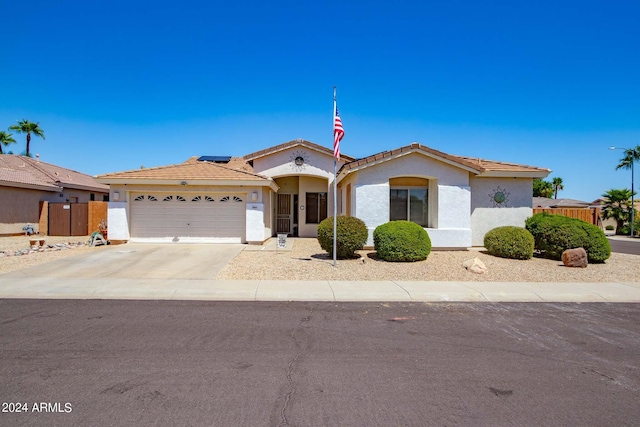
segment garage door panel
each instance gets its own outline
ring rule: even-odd
[[[245,242],[245,225],[246,207],[244,195],[240,194],[204,194],[196,196],[182,196],[185,201],[176,201],[177,196],[173,195],[172,201],[166,194],[134,195],[131,212],[131,231],[132,239],[164,239],[175,241],[194,239],[195,242],[201,240]]]

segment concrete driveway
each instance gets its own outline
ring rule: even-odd
[[[235,244],[130,244],[110,246],[98,251],[65,258],[49,263],[7,273],[0,277],[11,277],[19,278],[30,277],[65,278],[81,278],[167,279],[210,279],[241,251],[247,245]]]

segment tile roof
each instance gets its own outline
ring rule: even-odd
[[[303,139],[297,139],[252,153],[245,155],[244,159],[251,162],[252,160],[297,146],[301,145],[327,154],[333,158],[333,149],[328,148]],[[356,159],[343,153],[340,154],[342,160],[349,162]]]
[[[178,164],[133,170],[100,175],[97,178],[102,182],[117,182],[118,180],[129,179],[168,180],[232,180],[267,181],[268,178],[258,174],[253,173],[251,166],[242,158],[231,158],[227,164],[198,161],[198,157],[193,156],[183,163]]]
[[[108,192],[108,186],[97,182],[92,176],[69,169],[43,162],[29,157],[16,155],[0,154],[0,185],[3,181],[18,186],[38,186],[50,189],[54,191],[59,191],[64,188],[75,188],[84,189],[102,192]]]
[[[451,156],[467,162],[474,163],[481,168],[482,171],[493,171],[516,172],[552,172],[549,169],[526,165],[506,162],[490,160],[479,158],[472,158],[464,156],[458,156],[455,155]]]
[[[533,208],[566,208],[570,207],[577,208],[586,208],[592,205],[592,203],[578,200],[565,198],[553,199],[542,197],[533,197]]]
[[[388,160],[413,151],[420,151],[440,160],[468,169],[478,174],[483,174],[489,172],[502,172],[529,173],[548,174],[551,170],[537,167],[511,163],[448,154],[417,143],[412,144],[388,151],[381,152],[346,164],[341,168],[340,172],[349,172],[360,168],[364,166],[373,164]]]

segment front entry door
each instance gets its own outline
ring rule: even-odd
[[[282,233],[291,234],[292,206],[292,199],[291,194],[277,194],[276,233]]]

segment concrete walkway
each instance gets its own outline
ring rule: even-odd
[[[640,283],[568,283],[534,282],[448,282],[410,281],[298,281],[168,279],[80,278],[20,277],[0,277],[0,298],[65,299],[122,299],[145,300],[214,300],[237,301],[322,301],[339,302],[358,301],[381,302],[623,302],[640,303]]]

